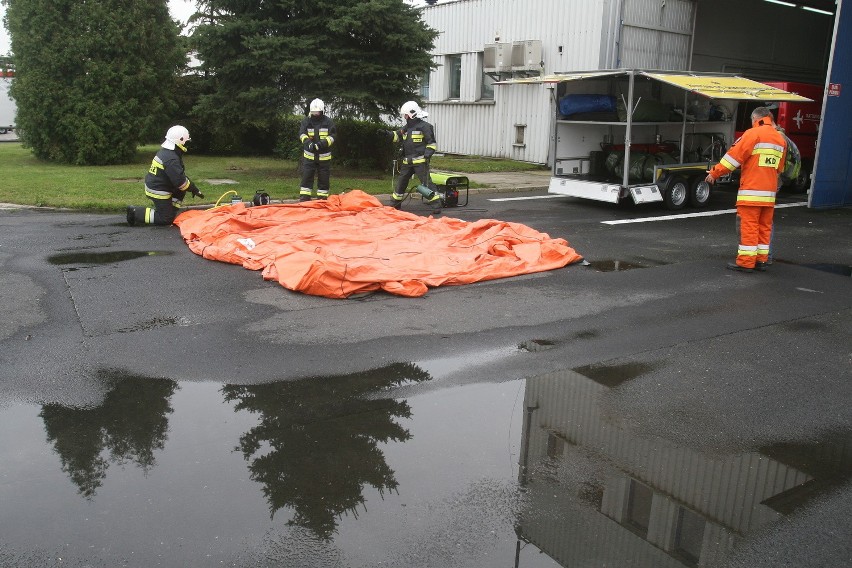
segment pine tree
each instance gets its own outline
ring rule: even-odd
[[[415,98],[421,79],[433,66],[430,52],[438,33],[425,25],[418,9],[398,0],[201,0],[200,20],[193,36],[203,70],[214,84],[195,110],[202,116],[233,128],[269,129],[275,126],[279,117],[307,104],[313,98],[321,98],[332,108],[336,117],[355,117],[376,119],[383,114],[394,113],[403,101]]]
[[[134,156],[138,143],[155,128],[165,130],[172,119],[166,111],[170,106],[170,87],[186,59],[177,23],[170,19],[166,0],[8,0],[7,22],[17,75],[10,89],[17,106],[16,125],[22,142],[41,159],[81,165],[128,163]]]

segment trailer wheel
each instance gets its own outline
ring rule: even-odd
[[[695,177],[690,180],[690,188],[689,197],[690,205],[696,208],[702,208],[708,205],[711,192],[711,186],[705,181],[703,177]]]
[[[669,178],[665,184],[663,198],[665,207],[670,210],[678,210],[683,208],[687,204],[689,193],[689,185],[686,179],[682,176],[678,175],[674,175]]]

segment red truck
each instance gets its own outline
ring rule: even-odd
[[[803,192],[808,189],[813,169],[822,110],[824,86],[815,84],[792,82],[764,82],[765,84],[812,99],[813,103],[793,102],[781,102],[766,104],[773,112],[777,124],[783,128],[786,134],[797,146],[801,154],[802,164],[799,178],[784,188],[794,192]],[[737,110],[736,137],[739,138],[745,130],[751,127],[750,114],[759,103],[742,103]]]

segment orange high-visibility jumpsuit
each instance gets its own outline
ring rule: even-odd
[[[740,240],[736,262],[741,267],[753,269],[757,262],[765,263],[768,259],[769,246],[779,174],[784,168],[786,144],[783,135],[776,130],[771,117],[762,117],[754,122],[752,128],[745,131],[741,138],[734,143],[721,160],[708,174],[716,179],[741,167],[740,183],[737,198],[737,214],[740,220]]]

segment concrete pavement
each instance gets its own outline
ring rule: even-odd
[[[471,207],[446,208],[443,216],[472,222],[487,218],[517,222],[565,239],[589,262],[559,270],[431,291],[423,299],[380,295],[335,301],[292,293],[244,268],[206,260],[189,252],[175,228],[128,228],[122,216],[35,210],[0,210],[0,480],[0,565],[55,566],[60,556],[68,565],[183,566],[492,566],[520,550],[523,567],[597,564],[644,567],[691,565],[668,553],[667,527],[687,518],[690,550],[707,567],[844,566],[852,556],[848,537],[852,515],[852,364],[851,209],[809,211],[796,196],[783,196],[777,214],[777,262],[764,274],[743,274],[724,270],[736,251],[732,190],[715,193],[704,217],[674,217],[658,206],[624,207],[560,197],[511,201],[514,192],[471,194]],[[643,533],[620,512],[634,493],[646,498],[644,512],[655,522]],[[336,530],[326,540],[309,537],[330,518]],[[426,216],[430,211],[415,201],[408,210]]]
[[[497,172],[475,173],[466,173],[460,174],[468,177],[470,182],[482,185],[481,190],[510,192],[521,191],[546,190],[549,184],[550,176],[550,171],[544,171],[532,170],[534,171],[514,172]]]

